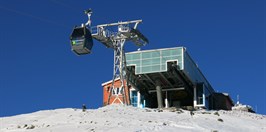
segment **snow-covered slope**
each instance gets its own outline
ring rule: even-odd
[[[116,132],[119,131],[123,132],[130,131],[138,132],[143,131],[190,131],[203,131],[212,132],[217,131],[222,132],[235,131],[266,132],[266,116],[246,112],[234,111],[196,111],[192,117],[190,111],[180,110],[172,112],[166,109],[162,112],[155,109],[142,109],[129,106],[117,105],[108,106],[93,110],[88,110],[84,112],[80,109],[74,109],[70,108],[64,109],[49,110],[41,111],[29,114],[26,114],[9,117],[0,118],[0,132],[70,132],[74,132],[103,131],[101,132],[110,131]]]

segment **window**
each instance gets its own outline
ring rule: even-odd
[[[203,96],[204,92],[203,90],[204,86],[203,88],[203,83],[199,84],[197,84],[196,92],[197,94],[197,105],[203,105],[204,104],[203,100]]]
[[[137,107],[138,105],[138,96],[137,91],[131,91],[131,102],[132,106]]]
[[[121,95],[123,93],[123,89],[121,88],[113,88],[112,93],[114,95]]]
[[[106,91],[109,92],[110,91],[110,87],[108,87],[110,86],[106,87]]]

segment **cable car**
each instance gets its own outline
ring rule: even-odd
[[[93,42],[90,30],[85,26],[84,25],[80,27],[76,27],[74,28],[70,37],[71,43],[72,51],[78,55],[82,55],[91,53],[91,50],[93,46]]]

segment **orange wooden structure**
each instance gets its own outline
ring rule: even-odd
[[[109,103],[108,102],[109,93],[112,92],[113,97],[112,95],[110,98],[110,104],[117,103],[121,104],[123,102],[122,89],[120,89],[121,83],[119,79],[116,79],[114,83],[114,89],[111,91],[110,91],[112,86],[112,80],[104,83],[102,84],[103,90],[103,106],[105,106]],[[129,89],[131,87],[127,88],[126,85],[127,84],[124,84],[125,88],[124,89],[126,94],[125,97],[125,102],[127,102],[127,104],[130,104],[130,100]]]

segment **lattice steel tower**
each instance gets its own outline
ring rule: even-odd
[[[106,24],[98,25],[94,27],[91,27],[91,21],[90,17],[91,17],[92,12],[90,9],[85,11],[85,14],[89,15],[88,16],[88,22],[84,25],[83,23],[81,27],[75,27],[78,28],[84,28],[89,29],[92,38],[97,40],[106,46],[106,47],[111,48],[114,50],[114,59],[113,72],[112,85],[110,89],[109,88],[108,104],[112,104],[114,101],[118,100],[123,104],[130,104],[130,100],[127,100],[126,96],[129,97],[129,93],[127,91],[127,94],[125,88],[128,88],[127,72],[126,65],[126,60],[125,55],[124,46],[127,41],[131,41],[136,45],[140,47],[145,45],[148,43],[148,39],[139,31],[137,29],[138,24],[142,22],[142,20],[138,20],[121,22]],[[93,44],[91,39],[90,37],[84,38],[84,42],[88,42],[88,39],[91,44],[90,46],[85,46],[85,43],[83,47],[77,50],[74,48],[72,36],[71,35],[72,45],[72,50],[79,55],[83,54],[87,54],[90,53],[91,48]],[[114,84],[118,78],[121,84],[120,88],[119,88],[121,95],[118,94],[113,94],[114,90],[115,89]],[[110,98],[115,95],[115,99],[111,102],[110,103]],[[77,52],[79,51],[85,51],[85,53],[81,52],[83,53]],[[84,29],[84,34],[87,32]],[[122,100],[119,99],[122,95]],[[86,36],[86,35],[79,35],[82,36]],[[73,31],[72,35],[73,35],[74,31]],[[129,91],[129,89],[126,90]]]

